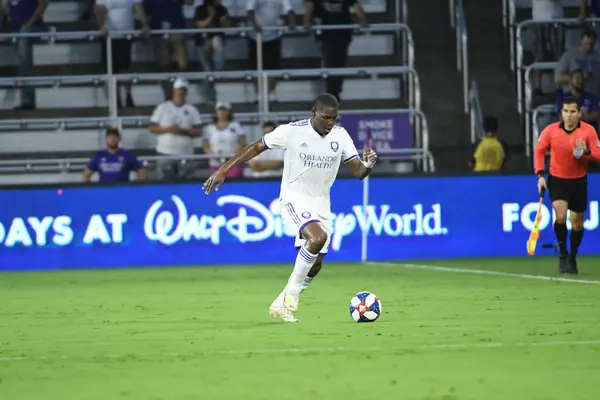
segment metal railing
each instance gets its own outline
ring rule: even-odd
[[[475,81],[472,81],[471,86],[469,93],[469,106],[470,128],[470,135],[471,143],[474,144],[484,136],[485,134],[483,127],[483,113],[480,99],[479,94],[478,87]]]
[[[468,35],[466,17],[464,11],[463,0],[450,0],[450,13],[451,27],[456,28],[457,64],[458,71],[462,72],[464,110],[465,114],[469,112],[469,75],[468,52]]]
[[[95,76],[66,77],[33,77],[5,78],[0,80],[0,86],[15,82],[17,86],[27,82],[34,85],[44,83],[54,85],[69,82],[76,84],[93,81],[108,84],[109,114],[112,118],[118,116],[117,97],[117,82],[112,70],[112,43],[110,39],[123,38],[134,40],[141,37],[141,31],[111,31],[105,39],[96,31],[89,31],[85,32],[46,32],[34,33],[0,34],[0,41],[5,40],[15,41],[21,38],[36,38],[50,42],[74,40],[83,41],[106,40],[107,46],[107,74]],[[267,32],[276,32],[280,35],[306,35],[310,33],[320,33],[324,31],[347,29],[359,34],[367,34],[389,32],[394,32],[396,36],[397,51],[402,55],[401,64],[406,63],[410,68],[414,68],[414,43],[410,29],[404,23],[390,23],[386,24],[375,24],[365,28],[355,24],[347,25],[314,26],[308,29],[301,27],[292,30],[286,27],[264,27],[263,32],[256,34],[257,52],[257,69],[252,73],[258,82],[258,89],[259,110],[263,112],[269,112],[269,105],[267,89],[267,81],[269,71],[263,69],[262,60],[262,33]],[[167,38],[173,35],[205,35],[217,33],[222,33],[228,36],[247,36],[253,29],[249,27],[235,27],[231,28],[193,29],[169,30],[156,30],[151,32],[152,35],[160,35]],[[194,72],[185,75],[194,78],[203,74]],[[226,76],[223,72],[219,72],[219,76]],[[205,73],[204,75],[217,74],[216,73]],[[164,74],[170,77],[174,74]],[[409,88],[413,86],[407,83]]]
[[[146,128],[149,122],[149,116],[130,116],[126,117],[68,118],[19,120],[0,120],[0,131],[9,131],[19,129],[41,130],[96,129],[100,130],[110,126],[116,126],[121,129],[135,127]],[[417,109],[372,109],[370,110],[344,110],[340,112],[340,116],[349,115],[405,114],[412,117],[413,125],[413,136],[415,149],[419,149],[425,152],[429,152],[429,131],[427,119],[422,111]],[[309,111],[298,111],[261,113],[236,113],[236,120],[242,123],[251,124],[261,123],[266,120],[273,120],[277,122],[287,122],[309,117]],[[201,115],[202,120],[210,120],[212,114]],[[10,163],[27,162],[30,160],[16,160]],[[427,165],[423,164],[422,169],[427,170]],[[1,166],[4,161],[0,161]]]
[[[532,113],[533,94],[531,78],[532,72],[535,70],[554,70],[557,64],[556,62],[547,62],[543,63],[535,63],[526,67],[524,74],[524,92],[525,90],[524,101],[525,127],[525,134],[526,156],[531,157],[532,145],[535,141],[532,135],[532,118],[531,111]],[[521,96],[519,93],[519,99],[521,102]]]
[[[516,67],[517,81],[518,103],[519,114],[523,114],[523,69],[528,67],[523,65],[524,55],[524,50],[522,41],[523,37],[523,29],[536,25],[552,25],[557,24],[577,26],[584,26],[583,22],[577,19],[572,19],[562,18],[564,19],[542,20],[528,20],[520,22],[516,26],[516,39],[514,44],[511,37],[511,61],[511,66],[514,71]],[[600,18],[591,18],[586,20],[586,23],[600,23]],[[514,53],[513,47],[516,47],[516,56]],[[513,61],[515,64],[514,68],[512,65]]]
[[[558,120],[558,115],[557,110],[555,104],[545,104],[547,105],[542,105],[535,108],[532,112],[532,143],[537,143],[537,141],[541,132],[544,127],[540,127],[538,122],[538,118],[541,114],[545,114],[556,115]]]
[[[32,173],[36,172],[53,173],[82,172],[89,163],[89,158],[55,158],[53,159],[4,160],[0,160],[0,174],[13,173]],[[435,172],[435,164],[433,156],[429,150],[414,148],[412,149],[383,149],[378,151],[379,156],[386,156],[387,160],[411,161],[424,164],[424,172]],[[201,154],[197,155],[185,155],[171,156],[167,155],[155,156],[143,156],[138,158],[147,167],[154,165],[157,161],[168,160],[178,161],[183,164],[192,161],[201,161],[208,160],[215,157],[212,155]],[[221,154],[220,157],[229,158],[235,154]]]

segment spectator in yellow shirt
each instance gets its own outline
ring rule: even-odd
[[[504,165],[506,158],[506,148],[504,143],[498,139],[497,135],[498,129],[498,122],[497,118],[490,116],[485,118],[483,126],[486,135],[481,140],[476,149],[470,164],[475,172],[501,171]]]

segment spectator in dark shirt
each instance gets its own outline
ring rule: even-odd
[[[585,28],[582,33],[578,48],[572,48],[564,53],[560,59],[555,69],[555,81],[563,91],[569,90],[570,80],[570,72],[576,69],[581,69],[584,73],[584,77],[587,89],[597,96],[600,96],[600,53],[595,50],[597,39],[597,33],[589,28]]]
[[[19,33],[34,33],[43,31],[45,28],[43,19],[43,15],[47,6],[47,0],[11,0],[9,3],[10,10],[9,11],[12,32]],[[33,73],[33,51],[31,38],[19,38],[17,42],[17,51],[19,66],[19,76],[31,76]],[[35,109],[35,89],[32,87],[24,87],[21,92],[21,106],[16,109]]]
[[[369,26],[363,8],[357,0],[307,0],[306,5],[306,10],[304,18],[304,24],[307,28],[311,26],[313,17],[318,16],[321,20],[323,25],[348,25],[352,24],[352,18],[350,12],[351,7],[356,13],[361,26]],[[326,68],[342,68],[346,67],[349,47],[352,40],[352,30],[344,29],[339,30],[324,30],[322,34],[322,46],[321,48]],[[342,91],[343,82],[343,78],[339,76],[332,76],[327,79],[326,92],[331,93],[340,101],[340,95]]]
[[[196,41],[200,62],[204,71],[219,71],[224,69],[225,61],[225,54],[224,49],[225,41],[225,37],[223,33],[210,33],[208,34],[197,34]],[[208,29],[225,28],[230,26],[229,16],[227,8],[222,5],[220,0],[204,0],[203,5],[196,8],[195,13],[195,19],[196,27],[202,29]],[[214,83],[205,81],[204,93],[206,100],[212,103],[216,102],[216,93]]]
[[[561,113],[563,102],[565,98],[576,98],[579,102],[581,113],[581,120],[593,125],[596,130],[598,129],[598,121],[600,118],[600,108],[597,97],[592,93],[585,90],[584,74],[582,70],[576,69],[571,72],[570,77],[570,90],[557,96],[557,111],[560,116]]]
[[[150,26],[152,30],[178,30],[186,28],[186,24],[183,9],[183,4],[192,5],[195,0],[145,0],[146,11],[150,17]],[[157,59],[160,72],[171,72],[173,61],[177,64],[176,69],[182,72],[186,70],[188,65],[188,54],[185,45],[185,39],[182,34],[173,34],[166,38],[162,35],[157,35],[153,36],[153,43],[155,55]],[[163,89],[166,98],[170,99],[172,88],[169,82],[163,82]]]
[[[147,172],[143,165],[132,152],[119,148],[120,134],[117,129],[111,128],[106,131],[106,142],[107,148],[97,153],[91,158],[89,163],[82,176],[84,182],[91,182],[91,178],[94,172],[99,173],[99,181],[103,183],[125,182],[129,181],[129,177],[130,171],[136,171],[138,179],[141,181],[146,180]]]

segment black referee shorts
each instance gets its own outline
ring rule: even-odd
[[[574,212],[581,213],[587,211],[588,197],[587,176],[573,179],[566,179],[549,176],[547,182],[551,200],[553,202],[558,200],[562,200],[568,202],[568,209]]]
[[[132,41],[127,39],[112,39],[112,67],[115,74],[129,71],[131,66],[132,48]],[[101,45],[101,59],[103,68],[107,73],[107,44],[104,38]]]

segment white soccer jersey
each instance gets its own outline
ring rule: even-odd
[[[288,202],[301,205],[327,219],[331,217],[330,204],[330,189],[337,175],[341,162],[347,162],[358,156],[358,152],[348,132],[343,127],[335,126],[330,133],[322,137],[312,127],[309,119],[307,119],[280,126],[263,137],[263,143],[270,149],[281,149],[285,150],[284,162],[280,198],[283,203]]]

